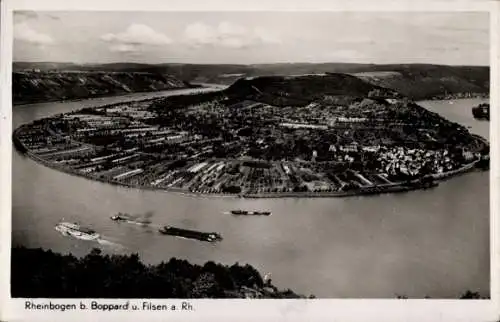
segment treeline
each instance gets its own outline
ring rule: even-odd
[[[305,296],[299,295],[290,290],[280,290],[269,280],[265,281],[257,270],[250,265],[240,265],[236,263],[230,266],[208,262],[203,265],[192,264],[187,261],[174,258],[156,265],[146,265],[141,262],[137,254],[127,255],[103,255],[99,249],[95,248],[87,255],[81,258],[70,255],[64,255],[39,248],[13,247],[11,255],[11,296],[29,298],[226,298],[305,298]],[[457,298],[461,299],[490,299],[477,292],[467,290]],[[404,295],[395,294],[396,299],[409,299]]]
[[[490,297],[486,297],[481,295],[480,292],[467,290],[467,291],[462,294],[457,298],[460,299],[470,299],[474,300],[483,299],[490,299]],[[409,298],[405,295],[396,295],[396,298],[399,299],[407,299]],[[426,299],[432,299],[431,297],[427,296],[423,297]]]
[[[219,264],[209,261],[202,266],[190,263],[187,261],[174,258],[156,265],[146,265],[141,262],[138,255],[104,255],[96,248],[83,258],[55,253],[49,250],[16,247],[12,249],[11,262],[11,297],[43,298],[243,298],[247,297],[262,298],[304,298],[290,290],[278,290],[270,280],[265,281],[253,266],[235,264],[231,266]]]

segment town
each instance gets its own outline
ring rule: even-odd
[[[276,106],[257,101],[244,99],[240,101],[222,96],[206,101],[176,108],[166,107],[164,99],[152,99],[84,109],[39,120],[15,130],[16,144],[38,161],[58,169],[102,181],[130,186],[205,194],[228,194],[246,196],[315,195],[332,195],[366,191],[378,191],[423,178],[437,178],[471,168],[487,150],[487,144],[469,133],[465,127],[448,121],[405,98],[386,97],[375,92],[363,98],[343,100],[338,97],[325,95],[304,106]]]

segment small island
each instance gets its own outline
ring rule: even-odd
[[[35,160],[53,168],[92,179],[124,186],[202,194],[250,197],[333,197],[405,191],[434,187],[439,180],[476,168],[476,164],[487,157],[489,148],[486,140],[470,133],[466,128],[425,109],[396,91],[372,84],[352,75],[330,73],[314,75],[242,78],[224,91],[150,99],[83,109],[38,120],[17,128],[14,133],[14,146]]]

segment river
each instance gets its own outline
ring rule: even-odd
[[[475,172],[456,177],[431,190],[375,196],[323,199],[244,199],[195,197],[159,191],[146,191],[110,185],[65,174],[43,166],[13,151],[12,198],[12,244],[46,248],[58,252],[82,255],[97,246],[110,253],[138,253],[145,262],[156,263],[176,256],[200,264],[210,260],[227,264],[250,263],[262,273],[270,273],[274,284],[281,288],[290,288],[299,293],[329,298],[393,298],[397,293],[415,297],[453,298],[470,289],[489,296],[489,172]],[[109,216],[119,211],[135,213],[154,212],[153,222],[222,233],[224,240],[216,245],[161,235],[155,231],[111,221]],[[16,106],[13,110],[13,127],[49,115],[95,105],[186,92],[182,90],[173,92],[132,94],[124,97],[112,97],[74,102],[47,103]],[[472,132],[488,137],[489,122],[475,121],[469,108],[483,100],[456,100],[453,105],[443,101],[421,102],[424,106],[450,119],[472,127]],[[102,245],[64,237],[54,230],[54,225],[62,219],[92,226],[110,243]],[[233,208],[255,208],[273,211],[273,216],[235,218],[222,213]]]

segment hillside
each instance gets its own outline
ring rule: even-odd
[[[14,62],[12,71],[17,72],[28,70],[38,69],[41,71],[89,71],[93,72],[97,71],[108,72],[143,72],[172,75],[181,80],[192,82],[219,83],[226,84],[225,75],[237,74],[241,76],[248,75],[260,75],[256,69],[248,65],[220,64],[213,65],[209,64],[155,64],[125,63],[93,64],[52,63],[48,62],[33,63],[27,62]],[[231,79],[230,84],[236,79]]]
[[[225,91],[226,95],[231,98],[253,100],[262,102],[277,106],[292,105],[305,105],[315,100],[322,99],[329,96],[355,98],[359,98],[368,96],[370,92],[379,89],[384,95],[391,96],[398,96],[393,90],[387,90],[371,84],[351,75],[337,73],[324,75],[286,76],[269,76],[239,79]]]
[[[425,65],[389,65],[384,68],[379,66],[372,67],[373,71],[353,73],[353,75],[371,83],[380,86],[393,89],[416,100],[425,99],[447,95],[472,93],[473,94],[489,94],[489,68],[481,67],[460,67]]]
[[[143,72],[172,75],[178,79],[187,82],[217,83],[229,85],[243,77],[316,74],[325,73],[348,73],[361,78],[376,85],[393,89],[414,99],[428,99],[449,94],[469,93],[488,94],[490,70],[489,66],[454,66],[423,64],[387,64],[383,65],[371,64],[336,63],[288,63],[243,65],[233,64],[147,64],[127,63],[99,64],[80,65],[67,63],[20,63],[14,63],[14,71],[37,68],[43,71],[95,71],[118,72]]]
[[[52,71],[23,71],[21,72],[14,72],[12,76],[13,96],[13,104],[19,104],[63,100],[81,99],[93,97],[124,94],[138,92],[155,91],[191,87],[189,83],[180,80],[171,75],[142,72],[94,72],[72,71],[50,72]]]
[[[208,262],[202,266],[193,264],[187,261],[174,258],[156,265],[144,265],[137,255],[102,255],[100,249],[95,249],[85,257],[79,258],[69,255],[63,255],[49,251],[19,247],[13,247],[11,261],[12,268],[11,291],[13,297],[46,298],[243,298],[247,297],[270,298],[304,298],[289,290],[278,290],[269,280],[265,281],[253,266],[236,264],[229,266]]]
[[[252,65],[253,69],[248,74],[253,75],[290,75],[320,73],[348,73],[378,86],[392,89],[415,100],[428,99],[449,95],[470,93],[475,94],[489,94],[489,78],[490,68],[485,66],[453,66],[422,64],[393,64],[389,65],[357,64],[325,63],[323,64],[286,64]],[[219,82],[224,83],[224,79]]]

